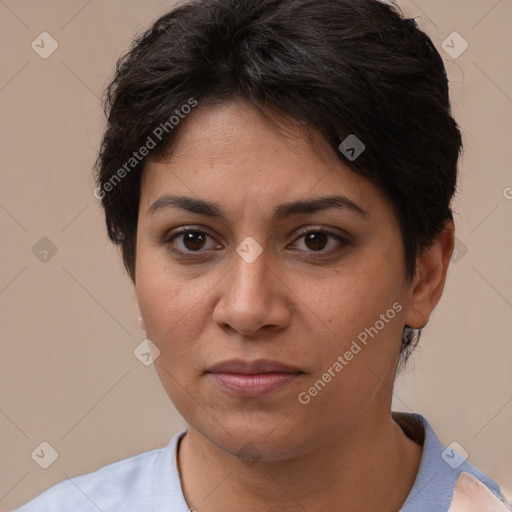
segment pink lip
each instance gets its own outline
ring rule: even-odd
[[[236,396],[243,397],[256,397],[265,395],[289,383],[302,375],[299,373],[273,373],[251,374],[219,373],[211,373],[212,379],[225,390]]]
[[[236,396],[243,397],[255,397],[267,394],[290,383],[305,373],[299,369],[279,362],[266,359],[261,359],[250,361],[246,361],[239,359],[232,359],[216,364],[209,368],[207,372],[222,389]]]
[[[247,360],[237,359],[230,359],[216,364],[208,368],[207,372],[214,373],[224,373],[251,374],[278,373],[304,373],[298,368],[268,359]]]

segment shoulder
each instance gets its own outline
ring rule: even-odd
[[[450,507],[448,512],[480,512],[484,510],[487,512],[510,512],[510,509],[498,495],[490,491],[490,489],[479,480],[469,473],[463,472],[459,475]]]
[[[498,484],[473,465],[467,459],[467,454],[461,446],[456,443],[452,443],[446,447],[439,440],[431,426],[425,418],[418,414],[393,413],[393,418],[402,428],[408,437],[424,447],[419,470],[413,487],[407,499],[400,512],[430,512],[434,510],[441,512],[470,512],[474,510],[463,507],[470,499],[479,512],[485,511],[494,512],[509,511]],[[494,504],[495,508],[490,508],[488,504]]]
[[[170,447],[166,447],[142,453],[132,457],[107,465],[93,472],[75,477],[69,478],[50,488],[14,512],[84,512],[96,512],[100,510],[104,512],[123,510],[123,512],[153,510],[152,501],[152,482],[156,464]]]

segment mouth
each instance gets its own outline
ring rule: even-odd
[[[305,374],[302,370],[276,361],[262,359],[253,361],[246,361],[237,359],[233,359],[216,364],[205,372],[222,390],[232,395],[239,397],[256,397],[266,395],[284,387],[292,383]]]

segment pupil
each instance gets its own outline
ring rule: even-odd
[[[186,233],[184,236],[184,243],[188,250],[197,250],[201,248],[204,243],[204,235],[200,233]]]
[[[328,238],[325,233],[311,233],[306,236],[306,244],[310,249],[315,250],[320,250],[324,248],[327,243]]]

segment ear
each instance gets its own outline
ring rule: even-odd
[[[145,327],[141,312],[140,307],[138,303],[138,299],[134,289],[134,307],[139,326],[142,330],[145,330]]]
[[[433,310],[440,300],[444,287],[448,267],[454,248],[455,229],[452,221],[447,220],[442,230],[437,236],[431,245],[424,250],[422,254],[417,257],[416,266],[416,273],[410,285],[405,318],[405,323],[410,327],[417,329],[425,327]]]

